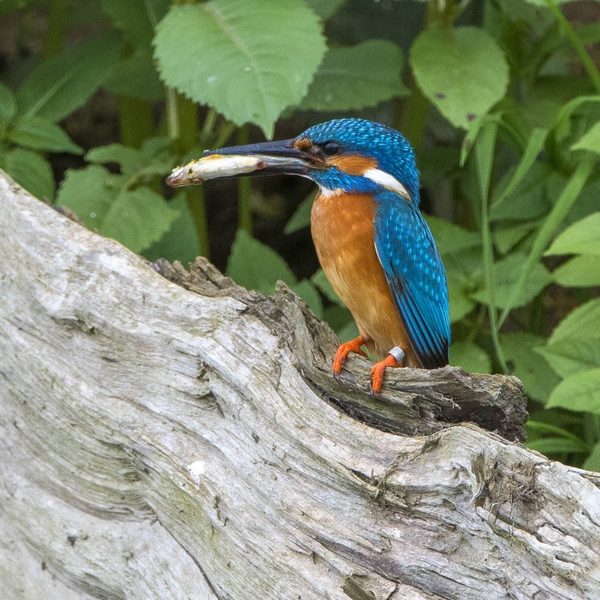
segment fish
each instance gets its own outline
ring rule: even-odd
[[[232,177],[250,173],[272,166],[276,158],[259,155],[232,155],[210,154],[174,168],[165,181],[171,187],[180,187],[189,185],[200,184],[207,180],[219,178]]]

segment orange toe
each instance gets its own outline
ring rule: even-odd
[[[371,370],[371,389],[374,394],[378,394],[381,390],[384,377],[385,369],[389,367],[399,367],[400,365],[398,361],[391,355],[387,355],[386,358],[374,364]]]
[[[360,347],[368,341],[361,336],[344,343],[339,346],[334,356],[333,365],[333,371],[336,376],[340,374],[344,363],[347,357],[351,352],[366,356],[366,355]]]

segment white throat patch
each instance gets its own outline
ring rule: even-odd
[[[334,196],[337,196],[343,193],[343,190],[340,188],[330,189],[323,186],[319,184],[320,194],[321,196],[326,198]]]
[[[404,186],[393,176],[379,169],[373,168],[369,168],[363,174],[363,176],[391,191],[398,194],[408,200],[412,200],[410,195]]]

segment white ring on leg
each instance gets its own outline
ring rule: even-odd
[[[403,349],[397,346],[395,346],[387,353],[390,355],[400,364],[404,357],[405,357],[405,353]]]

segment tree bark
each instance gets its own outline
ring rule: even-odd
[[[0,589],[6,598],[58,598],[355,599],[571,599],[600,597],[600,476],[553,462],[523,447],[525,406],[520,383],[513,377],[468,374],[451,366],[434,371],[398,369],[388,373],[381,397],[368,394],[368,361],[357,356],[350,359],[339,383],[331,377],[330,363],[336,340],[331,332],[283,285],[271,298],[239,288],[202,258],[189,271],[163,261],[151,265],[116,242],[99,236],[32,197],[0,172]]]

